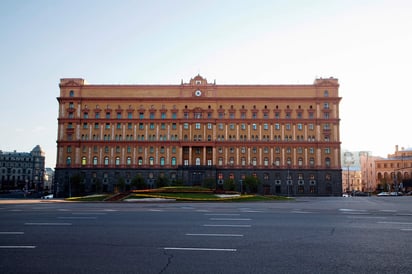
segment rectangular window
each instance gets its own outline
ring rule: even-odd
[[[268,130],[268,124],[265,123],[263,126],[264,130]]]
[[[161,119],[166,119],[166,112],[162,112],[161,115]]]
[[[150,123],[150,129],[153,129],[151,130],[155,129],[155,127],[154,123]]]
[[[117,123],[116,126],[117,129],[121,129],[121,123]]]
[[[83,123],[83,128],[86,129],[88,128],[88,123]]]
[[[195,129],[201,129],[201,124],[199,123],[195,123]]]
[[[110,129],[110,123],[106,123],[105,125],[105,129]]]
[[[95,114],[95,118],[98,119],[100,118],[100,113],[98,112],[96,113]]]
[[[128,112],[128,119],[132,119],[133,117],[133,116],[132,112]]]
[[[207,124],[208,129],[212,129],[212,123],[208,123],[208,126]]]
[[[106,119],[110,119],[110,114],[111,116],[110,112],[107,112],[106,115]]]
[[[150,119],[154,119],[155,118],[155,114],[156,113],[152,112],[150,114]]]
[[[161,123],[161,128],[162,130],[166,129],[166,124],[165,123]]]
[[[142,119],[144,119],[144,113],[142,112],[139,113],[139,118]]]
[[[173,130],[177,129],[177,124],[176,123],[172,123],[172,129],[175,129]]]
[[[119,112],[117,114],[117,119],[121,119],[122,118],[122,114],[123,113]]]
[[[177,114],[178,113],[174,112],[172,114],[172,119],[177,119]]]
[[[303,125],[299,123],[298,125],[297,123],[297,126],[298,130],[303,130]]]
[[[132,129],[132,123],[128,123],[128,129]]]
[[[189,129],[189,124],[188,123],[184,123],[183,126],[184,129]]]
[[[88,113],[89,112],[85,112],[84,115],[84,119],[88,119],[89,118]]]

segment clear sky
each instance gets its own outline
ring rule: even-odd
[[[234,1],[216,0],[162,0],[133,1],[119,0],[1,0],[0,5],[0,78],[1,82],[0,97],[0,151],[29,151],[38,144],[46,151],[46,166],[55,167],[59,84],[60,78],[81,77],[94,84],[179,84],[182,79],[186,82],[198,74],[218,84],[312,84],[316,77],[335,77],[339,79],[341,102],[340,109],[342,150],[366,150],[383,157],[394,151],[396,145],[406,148],[412,146],[411,106],[412,52],[412,1],[388,0],[332,0],[320,1],[314,0],[288,1],[268,0]]]

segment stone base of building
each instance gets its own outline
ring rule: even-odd
[[[54,180],[54,192],[57,197],[65,197],[83,195],[95,193],[109,193],[129,190],[137,187],[135,182],[140,181],[139,187],[154,188],[167,185],[202,186],[215,188],[229,179],[233,182],[235,190],[241,192],[249,191],[242,183],[245,177],[250,176],[258,177],[259,182],[258,193],[266,195],[295,196],[342,196],[342,170],[327,169],[323,170],[269,169],[250,168],[246,169],[224,169],[213,166],[180,166],[174,169],[154,168],[131,169],[127,168],[56,168]]]

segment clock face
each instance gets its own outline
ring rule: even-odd
[[[195,93],[196,96],[201,96],[202,92],[200,90],[196,90]]]

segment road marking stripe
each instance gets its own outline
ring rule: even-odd
[[[176,247],[165,247],[164,250],[177,250],[194,251],[218,251],[231,252],[235,252],[238,250],[236,249],[231,249],[213,248],[194,248]]]
[[[108,213],[97,212],[99,213],[93,212],[74,212],[71,214],[76,215],[105,215]]]
[[[0,232],[0,235],[19,235],[24,234],[24,232]]]
[[[376,223],[383,224],[392,224],[407,225],[412,225],[412,222],[397,222],[385,221],[381,221]]]
[[[205,224],[202,226],[209,227],[251,227],[251,225],[241,225],[225,224]]]
[[[214,237],[212,236],[221,237],[243,237],[243,235],[241,234],[194,234],[188,233],[184,235],[191,236],[210,236]]]
[[[74,216],[72,217],[56,217],[59,219],[69,219],[84,220],[92,220],[90,219],[94,220],[98,218],[96,217],[91,216],[89,217],[78,217]]]
[[[399,229],[402,231],[412,231],[412,229]]]
[[[37,225],[41,226],[44,225],[59,226],[69,226],[73,224],[71,223],[26,223],[23,225]]]
[[[248,218],[211,218],[208,220],[223,221],[249,221],[252,219]]]
[[[5,249],[33,249],[37,247],[35,246],[0,246],[0,248]]]
[[[204,215],[208,216],[238,216],[241,214],[237,213],[211,213],[207,214]]]

